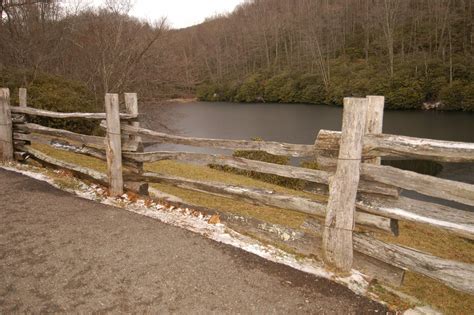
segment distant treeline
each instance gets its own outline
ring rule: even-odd
[[[96,104],[102,104],[104,93],[134,91],[143,99],[170,98],[197,95],[201,100],[248,102],[296,102],[320,104],[340,104],[344,96],[386,95],[389,108],[421,108],[424,104],[444,110],[474,110],[474,0],[260,0],[246,1],[230,14],[214,17],[199,25],[181,30],[171,30],[164,21],[152,25],[129,16],[129,0],[109,1],[100,9],[67,6],[64,0],[33,1],[0,1],[0,83],[15,74],[25,73],[20,83],[28,88],[36,85],[45,74],[81,83],[91,94]]]
[[[346,63],[340,60],[335,60],[334,72],[331,85],[326,89],[318,75],[309,73],[283,72],[275,74],[267,72],[261,72],[251,75],[242,81],[238,80],[229,82],[211,82],[200,85],[197,91],[198,100],[206,101],[304,103],[326,105],[342,105],[342,98],[349,96],[384,95],[386,99],[386,108],[393,109],[429,109],[474,111],[474,83],[467,80],[456,80],[449,84],[442,75],[438,76],[426,76],[422,74],[396,73],[391,79],[373,68],[355,63]]]

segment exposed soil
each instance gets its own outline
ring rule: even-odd
[[[322,313],[326,314],[371,313],[384,314],[388,311],[384,306],[356,294],[341,285],[266,260],[238,249],[212,241],[188,231],[119,209],[81,199],[56,189],[45,183],[14,173],[0,170],[0,291],[0,313],[112,312],[117,313],[141,312],[154,313]]]

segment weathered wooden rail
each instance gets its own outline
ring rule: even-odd
[[[414,222],[445,230],[464,238],[474,240],[474,213],[430,202],[416,200],[398,195],[401,189],[416,191],[421,194],[474,206],[474,185],[429,176],[381,165],[381,157],[406,157],[448,162],[474,162],[474,144],[433,140],[382,134],[384,97],[345,98],[342,132],[323,130],[319,132],[314,145],[282,143],[277,142],[197,138],[172,135],[141,128],[138,121],[138,105],[136,93],[125,93],[126,113],[119,113],[118,94],[107,94],[105,98],[105,113],[59,113],[27,107],[26,89],[20,89],[19,107],[10,107],[9,89],[0,89],[0,141],[3,161],[22,159],[27,155],[49,166],[67,169],[79,175],[108,186],[111,195],[121,195],[125,189],[147,193],[147,183],[163,183],[187,189],[214,194],[308,214],[312,219],[294,233],[304,236],[305,241],[297,244],[307,252],[320,256],[330,265],[344,273],[356,267],[371,276],[394,283],[402,281],[404,269],[416,272],[440,281],[455,289],[474,294],[474,265],[444,259],[410,248],[383,242],[374,238],[370,230],[398,235],[398,220]],[[308,181],[327,188],[308,197],[278,193],[274,191],[178,177],[144,171],[143,163],[172,160],[220,165],[242,170],[269,174]],[[155,143],[167,143],[235,150],[259,150],[273,154],[316,159],[320,168],[316,170],[293,166],[269,163],[224,155],[170,151],[143,152],[142,138]],[[27,116],[37,116],[61,119],[77,118],[102,120],[101,125],[106,131],[106,137],[91,136],[29,123]],[[107,162],[107,174],[56,159],[32,147],[32,143],[47,144],[57,149],[90,156]],[[256,221],[249,218],[245,222]]]

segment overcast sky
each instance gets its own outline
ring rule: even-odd
[[[237,5],[244,2],[244,0],[134,0],[134,6],[130,14],[138,17],[153,21],[157,20],[161,17],[167,17],[167,20],[171,27],[176,28],[181,28],[201,23],[208,17],[221,13],[231,12]],[[93,0],[95,5],[101,5],[105,2],[102,0]]]

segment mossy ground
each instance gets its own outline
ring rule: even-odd
[[[409,222],[400,222],[400,235],[396,237],[376,232],[376,237],[387,242],[398,244],[418,249],[440,257],[474,264],[474,242],[456,236],[448,232]],[[189,203],[251,217],[262,220],[295,228],[299,228],[309,215],[303,214],[289,210],[257,205],[222,197],[163,184],[152,184],[153,187],[162,191],[176,196]],[[471,314],[474,309],[474,296],[458,292],[444,285],[439,282],[417,274],[407,272],[403,286],[397,290],[415,297],[447,314]],[[145,170],[171,175],[194,179],[273,190],[277,192],[318,199],[322,197],[304,192],[290,189],[243,176],[220,171],[203,166],[199,166],[173,161],[162,161],[158,162],[145,164]],[[34,147],[55,158],[70,162],[102,172],[106,171],[106,163],[94,158],[58,150],[44,145],[34,145]],[[402,309],[408,305],[394,299],[392,295],[382,290],[373,290],[383,298],[391,299]]]

